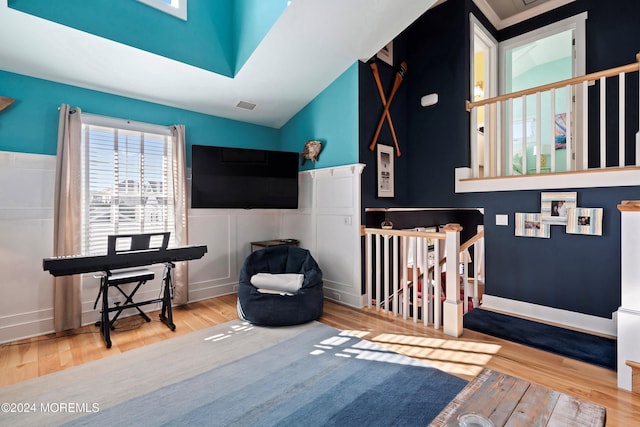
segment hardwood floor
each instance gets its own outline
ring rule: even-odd
[[[485,366],[605,406],[607,410],[607,426],[626,426],[640,424],[640,395],[618,389],[615,372],[467,330],[457,340],[445,335],[439,330],[379,313],[355,309],[327,301],[321,322],[338,329],[356,331],[362,338],[387,346],[396,351],[426,362],[450,373],[470,380]],[[88,326],[63,334],[52,334],[0,345],[0,386],[5,386],[150,344],[236,319],[236,295],[227,295],[174,308],[174,318],[177,328],[174,333],[158,320],[157,312],[152,315],[153,322],[147,324],[138,316],[122,319],[112,333],[113,347],[107,350],[96,326]]]

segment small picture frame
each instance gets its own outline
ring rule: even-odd
[[[376,54],[377,58],[378,58],[392,67],[393,67],[394,63],[393,58],[393,41],[391,41],[386,45]]]
[[[394,190],[395,185],[394,178],[394,154],[393,147],[381,144],[377,144],[377,197],[386,198],[391,198],[395,197]]]
[[[515,213],[515,236],[525,237],[550,238],[550,225],[542,220],[542,215],[539,213]]]
[[[541,192],[541,209],[542,221],[547,224],[566,225],[567,223],[568,210],[576,208],[577,202],[577,192]]]
[[[570,234],[596,235],[601,237],[602,233],[602,226],[603,208],[574,208],[569,210],[567,220],[566,232]]]

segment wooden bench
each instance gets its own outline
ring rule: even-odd
[[[466,386],[429,425],[433,427],[450,426],[458,426],[458,417],[463,414],[472,413],[491,420],[496,427],[507,425],[515,427],[528,427],[533,425],[554,426],[605,426],[606,409],[601,406],[505,374],[485,368],[481,373]]]

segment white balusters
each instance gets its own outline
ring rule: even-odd
[[[600,87],[600,103],[599,107],[600,113],[600,168],[606,168],[606,141],[607,119],[606,112],[607,114],[606,105],[606,77],[601,77],[599,81]]]
[[[365,229],[366,278],[367,302],[368,308],[392,316],[402,315],[403,319],[411,319],[416,323],[420,321],[426,326],[432,323],[435,328],[443,327],[448,334],[458,334],[462,324],[462,307],[460,299],[460,255],[459,235],[461,227],[455,225],[444,232],[428,232],[412,230],[399,230]],[[447,299],[444,305],[453,304],[454,308],[443,308],[441,274],[441,254],[439,241],[445,241],[446,270],[447,274],[446,291]],[[474,306],[477,305],[477,281],[478,271],[473,274],[476,281],[474,286],[470,280],[465,280],[465,300],[470,296],[474,298]],[[474,259],[481,257],[474,246]],[[434,239],[435,243],[430,249],[428,239]],[[460,319],[455,318],[459,305],[460,311]],[[469,271],[467,260],[465,259],[465,272]],[[449,283],[452,276],[456,282]],[[474,262],[476,270],[480,267]]]
[[[591,159],[591,163],[595,168],[606,169],[608,161],[614,167],[624,167],[628,164],[640,166],[640,113],[637,124],[626,122],[626,110],[631,106],[627,92],[626,78],[629,73],[639,72],[640,66],[639,53],[635,63],[495,97],[467,103],[467,109],[471,114],[472,130],[470,140],[472,176],[476,178],[507,176],[521,174],[584,170],[589,168],[588,148],[589,124],[589,108],[597,108],[599,132],[590,136],[600,139],[591,143],[592,153],[596,150],[600,160]],[[555,140],[556,120],[559,114],[565,114],[565,127],[566,147],[565,164],[558,164]],[[610,77],[618,78],[618,108],[608,112],[607,97],[613,98],[616,94],[608,94],[607,83]],[[635,133],[636,159],[626,159],[626,153],[631,151],[632,141],[626,141],[630,125]],[[536,166],[529,170],[527,157],[532,155],[527,149],[527,142],[533,142]],[[607,159],[608,143],[615,144],[618,152],[618,160]],[[482,157],[476,129],[483,125],[485,131]],[[617,140],[607,141],[607,133],[613,134],[611,126],[617,127]],[[592,91],[589,99],[588,85],[594,81],[599,87],[598,92]],[[479,107],[484,109],[485,122],[478,125]],[[535,95],[535,106],[527,105],[528,95]],[[565,104],[559,106],[555,103],[564,96]],[[535,124],[535,145],[532,136],[532,124]],[[514,149],[514,143],[522,144],[518,149]],[[640,89],[637,100],[640,105]],[[520,109],[514,114],[514,106]],[[522,124],[514,127],[514,123]]]
[[[625,95],[625,73],[621,72],[618,77],[619,79],[619,89],[618,93],[619,103],[619,110],[618,114],[619,118],[618,128],[619,140],[619,154],[618,167],[625,167],[625,153],[626,149],[625,140]]]

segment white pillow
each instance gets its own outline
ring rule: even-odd
[[[267,289],[263,288],[257,288],[257,290],[259,293],[266,294],[274,294],[284,296],[292,296],[296,294],[294,294],[289,292],[285,292],[274,290]]]
[[[251,284],[260,289],[264,289],[282,292],[295,293],[300,289],[304,281],[304,274],[288,273],[283,274],[257,273],[251,277]]]

